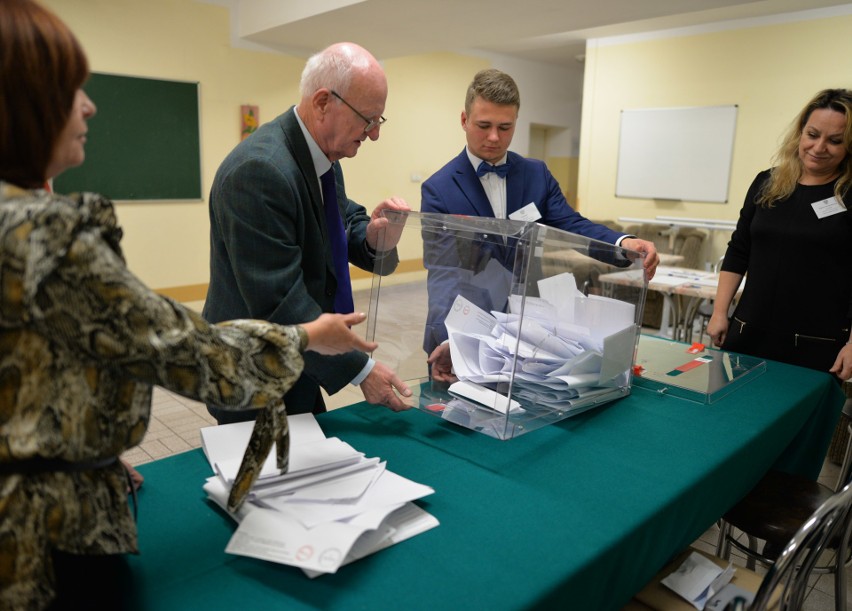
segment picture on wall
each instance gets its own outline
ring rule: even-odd
[[[241,120],[241,140],[243,140],[253,133],[259,125],[259,107],[255,105],[242,105],[240,110]]]

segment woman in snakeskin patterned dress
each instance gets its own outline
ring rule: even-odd
[[[301,373],[305,348],[329,354],[375,348],[347,328],[364,320],[363,314],[325,315],[301,326],[283,327],[260,321],[237,321],[211,326],[195,313],[149,289],[127,269],[119,244],[122,235],[111,202],[93,193],[58,196],[42,189],[47,179],[83,162],[87,120],[96,113],[95,105],[81,89],[88,75],[87,59],[73,34],[56,16],[31,0],[0,1],[0,609],[76,608],[121,608],[122,597],[116,585],[127,583],[125,554],[137,552],[136,529],[128,502],[126,474],[117,456],[141,442],[149,422],[152,385],[159,385],[194,399],[234,409],[256,408],[271,416],[258,419],[255,432],[286,445],[286,416],[280,399]],[[266,458],[247,454],[246,464]]]

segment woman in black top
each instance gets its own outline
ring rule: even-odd
[[[849,327],[852,320],[852,277],[847,256],[852,245],[852,209],[846,208],[852,180],[852,91],[832,89],[819,92],[796,117],[775,157],[775,167],[759,173],[749,189],[723,262],[708,332],[715,344],[727,350],[831,372],[844,381],[852,376],[852,340]],[[746,272],[749,277],[732,317],[728,319],[729,307]]]

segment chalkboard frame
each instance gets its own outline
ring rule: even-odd
[[[68,170],[54,179],[54,189],[60,193],[87,191],[96,192],[114,200],[154,201],[169,200],[185,200],[198,201],[202,199],[199,88],[199,82],[160,79],[94,72],[83,88],[96,104],[98,111],[89,121],[86,147],[86,160],[81,166]]]
[[[734,105],[632,109],[621,111],[621,125],[617,166],[616,197],[723,203],[727,203],[732,165],[738,106]]]

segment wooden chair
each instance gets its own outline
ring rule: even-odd
[[[745,605],[743,600],[732,609],[793,611],[801,609],[808,587],[808,579],[824,552],[830,547],[836,547],[838,558],[845,558],[849,552],[850,529],[852,529],[852,485],[847,485],[839,492],[831,495],[804,521],[791,538],[782,545],[779,555],[763,578],[748,569],[737,567],[733,583],[744,589],[756,593],[752,605]],[[694,608],[660,583],[662,579],[676,569],[688,553],[684,553],[658,573],[651,582],[642,589],[624,609],[634,611],[653,609],[661,611],[688,611]],[[845,610],[845,588],[841,591],[836,588],[835,608]],[[720,566],[726,566],[728,561],[704,553]],[[846,582],[842,573],[835,578],[836,583]]]

